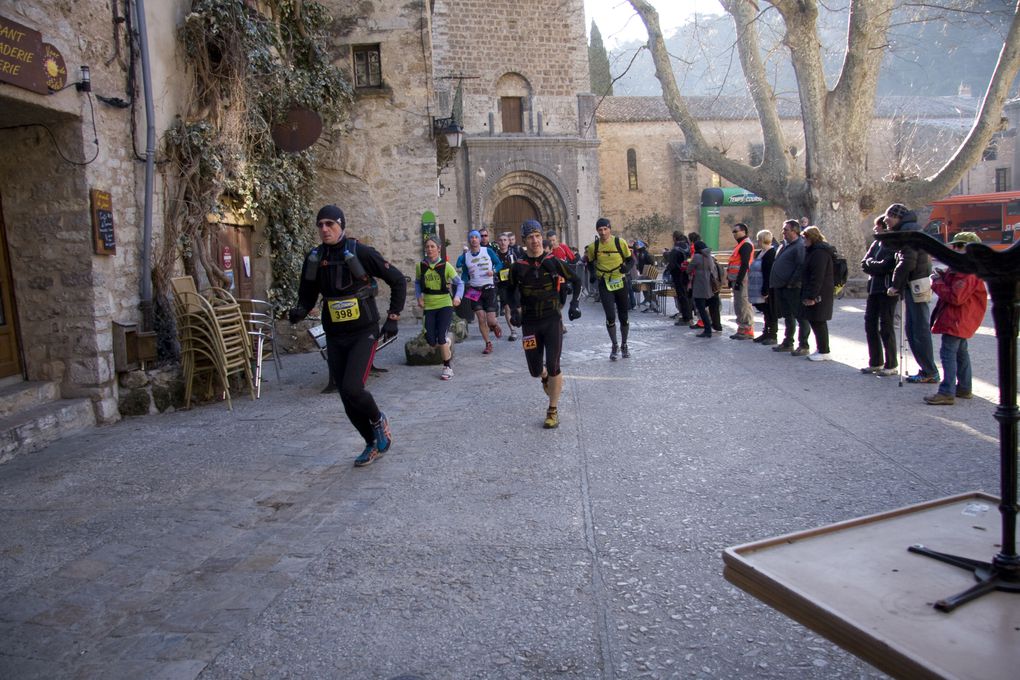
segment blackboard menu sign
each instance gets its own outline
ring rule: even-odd
[[[95,253],[101,255],[115,255],[115,238],[111,195],[107,192],[92,189],[90,193],[91,203],[91,211]]]

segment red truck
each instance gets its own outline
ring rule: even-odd
[[[924,232],[944,242],[951,240],[952,236],[961,231],[975,232],[985,244],[996,249],[1006,249],[1014,243],[1014,236],[1020,229],[1020,191],[954,196],[931,203],[931,213]]]

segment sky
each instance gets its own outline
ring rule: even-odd
[[[586,20],[585,29],[588,34],[593,19],[598,26],[606,48],[611,49],[621,43],[636,39],[644,41],[648,38],[643,24],[627,0],[584,0]],[[669,36],[672,29],[678,26],[689,16],[697,12],[721,14],[722,10],[718,0],[656,0],[652,2],[659,13],[661,27],[665,36]]]

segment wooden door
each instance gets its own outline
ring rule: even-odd
[[[517,243],[523,245],[520,233],[520,226],[523,221],[530,219],[541,221],[538,209],[531,201],[524,197],[518,196],[509,196],[501,201],[496,207],[490,227],[490,233],[512,232],[517,235]]]
[[[3,219],[2,201],[0,201],[0,378],[22,374],[22,369],[17,330],[13,290],[13,281],[11,276],[5,226]]]
[[[213,250],[211,254],[215,263],[230,277],[232,282],[228,289],[235,298],[249,299],[254,297],[254,264],[252,258],[252,231],[251,227],[221,224],[218,234],[213,240]]]
[[[501,97],[502,121],[502,131],[505,133],[519,133],[523,132],[523,100],[519,97]]]

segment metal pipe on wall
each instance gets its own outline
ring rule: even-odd
[[[134,0],[142,74],[143,94],[146,118],[145,183],[144,189],[143,228],[141,256],[141,271],[139,287],[139,307],[142,313],[142,326],[144,331],[152,331],[154,326],[154,317],[152,293],[151,252],[155,154],[155,135],[154,112],[151,77],[151,70],[144,0]]]

